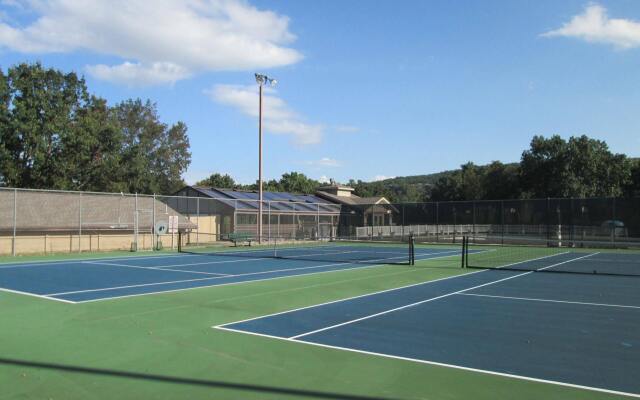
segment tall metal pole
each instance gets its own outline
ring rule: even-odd
[[[263,204],[262,205],[263,197],[263,190],[262,167],[262,113],[263,105],[262,107],[263,93],[263,85],[261,81],[259,84],[259,177],[258,181],[259,189],[259,201],[258,224],[258,243],[262,243],[262,226]]]

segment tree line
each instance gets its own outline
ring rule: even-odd
[[[141,193],[171,193],[185,185],[181,177],[190,163],[191,157],[186,125],[182,122],[169,125],[160,121],[156,105],[148,100],[130,99],[111,106],[106,100],[90,93],[83,78],[74,74],[45,68],[39,63],[32,64],[22,63],[0,72],[0,186],[52,189]]]
[[[567,140],[555,135],[550,137],[534,136],[528,149],[523,152],[519,163],[505,164],[497,161],[481,166],[468,162],[457,170],[428,175],[395,178],[374,182],[350,180],[345,184],[355,189],[355,194],[362,197],[383,196],[394,202],[449,201],[544,198],[640,196],[640,159],[632,159],[623,154],[612,153],[605,142],[585,136],[572,137]],[[312,193],[322,184],[295,171],[283,175],[281,179],[265,182],[264,190]],[[205,186],[251,190],[257,190],[257,185],[239,185],[228,175],[214,174],[197,184]]]
[[[185,185],[182,176],[190,164],[191,156],[186,124],[181,122],[169,125],[161,121],[155,103],[132,98],[111,106],[103,99],[90,93],[82,77],[34,64],[23,63],[0,72],[0,186],[92,191],[171,194]],[[456,170],[427,175],[395,178],[376,182],[367,182],[352,179],[345,183],[354,188],[356,195],[363,197],[384,196],[393,202],[403,202],[564,197],[595,197],[640,196],[640,159],[632,159],[623,154],[612,153],[605,142],[585,136],[573,137],[566,140],[556,135],[550,137],[534,136],[518,163],[506,164],[497,161],[481,166],[468,162]],[[264,190],[311,194],[324,184],[295,171],[264,182]],[[231,176],[215,173],[196,184],[211,187],[257,190],[257,183],[246,185],[238,184]]]

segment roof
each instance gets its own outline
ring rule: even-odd
[[[162,221],[168,224],[168,217],[177,215],[180,229],[197,228],[195,225],[169,205],[150,196],[138,195],[136,200],[136,195],[107,193],[33,190],[0,188],[0,231],[12,231],[14,216],[14,193],[17,193],[16,206],[17,204],[16,225],[18,233],[26,231],[78,231],[81,224],[83,230],[119,231],[135,229],[137,216],[138,228],[150,232],[154,223]]]
[[[385,197],[381,196],[367,197],[361,197],[354,195],[347,197],[343,196],[339,196],[319,190],[315,193],[318,196],[335,203],[349,205],[369,205],[382,203],[385,204],[389,204]]]
[[[294,194],[286,192],[281,192],[263,191],[263,209],[270,209],[274,211],[293,213],[329,213],[334,214],[340,212],[340,208],[335,204],[320,197],[309,194]],[[197,186],[188,186],[192,189],[202,194],[207,197],[215,199],[233,208],[238,211],[257,211],[259,204],[259,193],[256,191],[248,191],[229,189],[212,188]]]

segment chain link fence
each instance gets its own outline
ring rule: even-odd
[[[616,244],[640,241],[640,198],[535,199],[530,200],[477,201],[409,203],[341,204],[292,201],[263,201],[262,232],[258,232],[258,201],[249,199],[142,195],[114,193],[78,192],[0,188],[0,255],[40,254],[89,251],[142,250],[177,248],[178,230],[189,243],[230,242],[235,234],[250,235],[255,240],[348,238],[360,240],[407,241],[410,235],[423,242],[459,242],[463,236],[470,236],[476,241],[485,237],[509,237],[536,238],[571,241],[587,240],[606,241]],[[168,228],[163,232],[157,232],[157,227]]]

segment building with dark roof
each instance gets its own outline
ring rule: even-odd
[[[199,233],[222,236],[232,233],[240,233],[257,234],[257,223],[259,204],[259,195],[257,191],[249,191],[191,186],[187,186],[176,192],[176,196],[185,197],[175,205],[179,211],[198,224]],[[282,192],[263,191],[263,238],[279,237],[284,238],[315,237],[329,237],[336,236],[341,206],[319,196],[308,194],[301,195]],[[203,231],[204,224],[208,226],[208,232]]]
[[[389,226],[394,225],[394,222],[400,211],[388,201],[384,196],[362,197],[353,194],[354,189],[348,186],[334,185],[320,187],[316,192],[316,196],[331,202],[342,206],[342,210],[344,214],[350,213],[360,215],[361,219],[358,224],[350,223],[350,225],[359,226]]]

